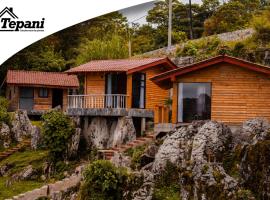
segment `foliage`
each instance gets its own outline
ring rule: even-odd
[[[44,183],[43,182],[31,181],[17,181],[12,184],[12,186],[8,187],[6,187],[6,183],[7,177],[0,177],[0,200],[8,199],[16,195],[41,187]]]
[[[77,64],[81,64],[89,61],[92,60],[109,59],[124,58],[128,57],[128,48],[126,42],[120,37],[116,35],[114,35],[111,39],[107,40],[105,40],[95,39],[91,41],[87,39],[85,41],[78,49],[79,55],[77,58]]]
[[[47,159],[48,153],[48,151],[42,150],[38,150],[34,151],[30,150],[28,150],[21,152],[17,152],[13,154],[7,158],[1,161],[0,162],[0,166],[6,165],[7,164],[11,166],[13,166],[8,173],[13,174],[20,171],[24,168],[28,166],[30,164],[32,165],[34,169],[42,168],[42,166],[43,162]]]
[[[8,112],[7,111],[9,103],[7,99],[3,97],[0,96],[0,126],[4,121],[4,123],[9,124],[10,122],[10,116]]]
[[[143,146],[140,146],[133,148],[128,149],[125,153],[127,153],[125,154],[131,157],[131,168],[135,170],[139,169],[141,165],[140,160],[140,158],[143,154],[146,148],[146,145],[141,145]]]
[[[66,158],[68,143],[72,135],[75,131],[75,127],[74,124],[70,118],[60,111],[54,110],[48,112],[41,117],[43,121],[42,131],[44,144],[49,149],[49,153],[51,161],[55,162],[58,160],[62,160]]]
[[[258,15],[255,15],[252,20],[251,24],[252,24],[256,32],[255,37],[256,40],[261,44],[265,44],[265,42],[269,43],[270,41],[270,10],[268,9]]]
[[[92,163],[88,166],[86,168],[83,175],[84,177],[84,182],[80,189],[80,200],[89,200],[87,199],[104,200],[104,199],[113,200],[122,199],[125,185],[128,179],[128,175],[126,171],[122,168],[118,168],[114,166],[111,162],[103,160],[99,160]]]
[[[227,3],[225,3],[216,10],[211,17],[207,19],[204,23],[204,33],[205,35],[209,35],[232,31],[245,28],[248,24],[248,21],[254,12],[255,11],[256,11],[259,6],[259,1],[257,0],[232,0]]]
[[[165,168],[163,173],[159,176],[157,178],[155,182],[155,184],[153,196],[153,200],[164,200],[162,199],[172,200],[179,199],[180,195],[180,190],[179,186],[180,178],[180,173],[179,169],[175,165],[168,161]]]
[[[241,189],[237,191],[237,199],[240,200],[246,200],[255,199],[253,195],[250,190],[245,190]]]

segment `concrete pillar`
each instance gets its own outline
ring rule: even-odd
[[[88,128],[89,124],[89,117],[85,116],[83,120],[84,121],[83,128],[85,132]]]
[[[146,118],[141,118],[141,133],[145,133],[146,129]]]

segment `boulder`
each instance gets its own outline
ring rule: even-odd
[[[148,146],[145,150],[143,154],[140,158],[140,162],[142,168],[143,167],[154,161],[156,153],[158,152],[159,147],[157,145],[153,144],[152,144]]]
[[[102,117],[94,117],[91,122],[90,124],[84,132],[84,136],[88,145],[100,149],[105,149],[109,146],[108,143],[110,137],[109,132],[109,127],[107,126],[107,122],[106,118]]]
[[[136,200],[151,200],[153,195],[154,187],[154,175],[149,171],[145,170],[141,170],[141,175],[143,178],[143,182],[141,186],[138,190],[134,191],[132,195],[133,198],[131,199]]]
[[[105,149],[117,146],[123,144],[127,143],[130,141],[134,140],[136,137],[136,133],[132,118],[130,117],[121,117],[116,120],[110,119],[109,121],[107,118],[103,117],[94,117],[93,119],[92,117],[90,124],[86,123],[84,127],[83,134],[89,147],[93,147],[99,149]]]
[[[180,169],[177,175],[181,177],[180,186],[181,190],[180,192],[182,200],[197,199],[218,199],[222,197],[231,198],[236,196],[236,193],[239,188],[239,185],[237,181],[226,173],[222,166],[222,161],[225,153],[230,152],[232,147],[230,146],[232,135],[231,131],[225,124],[212,121],[197,121],[186,127],[181,127],[169,136],[166,137],[163,143],[160,147],[155,157],[152,168],[152,172],[158,177],[166,168],[168,162]]]
[[[133,121],[131,117],[120,117],[122,118],[118,118],[118,121],[114,131],[114,133],[115,134],[111,135],[112,139],[112,143],[111,145],[112,147],[127,143],[136,139],[136,131],[134,126]]]
[[[41,142],[41,132],[40,128],[36,126],[32,126],[31,137],[31,147],[34,151],[35,150],[39,147],[38,146]]]
[[[23,180],[27,180],[31,179],[31,178],[34,174],[35,172],[32,166],[33,165],[28,165],[28,166],[21,171],[21,172],[14,174],[13,174],[11,178],[12,182],[15,181]]]
[[[78,149],[80,141],[81,132],[81,128],[77,128],[76,127],[75,132],[72,136],[70,143],[68,145],[68,158],[71,158],[77,156]]]
[[[27,115],[27,111],[23,110],[19,110],[15,112],[14,119],[12,120],[11,127],[12,127],[11,130],[14,136],[15,140],[19,142],[23,140],[26,136],[27,137],[31,136],[32,129],[32,125],[30,120],[29,119]]]
[[[0,145],[2,144],[4,148],[9,148],[12,141],[12,139],[10,129],[8,125],[4,123],[3,122],[0,126],[1,127],[0,130]]]
[[[116,152],[115,154],[114,152],[114,156],[111,158],[111,162],[116,166],[119,167],[123,167],[130,168],[131,162],[131,161],[130,157],[126,156],[122,153],[120,153]]]
[[[13,166],[9,164],[5,164],[1,166],[0,167],[0,176],[5,176],[6,174],[9,170],[9,168],[10,170]]]
[[[267,119],[263,118],[253,118],[255,119],[251,119],[244,122],[243,125],[241,132],[241,134],[244,134],[249,136],[253,139],[250,140],[252,144],[256,144],[258,141],[265,140],[268,135],[269,129],[270,129],[270,125]]]

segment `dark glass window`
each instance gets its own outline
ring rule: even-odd
[[[181,122],[191,122],[194,120],[206,120],[211,119],[211,83],[179,83],[178,100],[178,121]]]
[[[39,97],[43,98],[47,98],[48,96],[48,89],[46,88],[40,88],[39,91]]]

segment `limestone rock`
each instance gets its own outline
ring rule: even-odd
[[[136,131],[131,117],[122,117],[120,118],[119,118],[113,135],[112,136],[112,145],[113,147],[116,146],[123,144],[125,144],[131,141],[136,139]]]
[[[108,145],[108,141],[110,137],[109,132],[108,125],[107,127],[107,122],[106,118],[100,117],[97,117],[93,118],[88,128],[84,131],[84,135],[87,142],[89,146],[94,146],[95,148],[102,149],[106,149]]]
[[[31,148],[35,150],[39,147],[38,146],[41,142],[41,132],[40,128],[36,126],[32,126],[31,137]]]
[[[23,110],[19,110],[15,112],[14,118],[12,121],[12,126],[11,130],[14,136],[15,140],[19,142],[23,140],[26,137],[30,136],[32,131],[32,126],[31,122],[28,117],[27,115],[27,111]]]
[[[34,174],[35,172],[32,166],[33,165],[29,165],[20,172],[12,175],[12,181],[27,180],[31,178]]]
[[[225,125],[224,124],[213,121],[209,121],[203,125],[193,139],[192,151],[191,156],[191,160],[197,160],[218,161],[222,161],[223,155],[225,151],[229,149],[228,145],[231,141],[232,134],[230,129]]]
[[[104,117],[96,117],[92,118],[90,123],[88,126],[87,122],[84,128],[83,133],[89,147],[94,147],[100,149],[105,149],[124,144],[135,139],[136,137],[136,132],[134,127],[133,122],[131,117],[123,117],[119,118],[116,120],[110,119],[110,120]]]
[[[81,134],[81,130],[80,128],[76,128],[75,131],[75,132],[72,136],[70,143],[68,145],[68,157],[71,158],[76,156],[77,155],[80,139]]]
[[[116,152],[115,154],[114,152],[114,156],[111,158],[111,162],[116,166],[119,167],[123,167],[130,168],[131,162],[130,158],[127,156],[126,156],[122,153],[120,153]]]
[[[1,127],[0,132],[0,145],[2,144],[4,148],[6,148],[10,147],[10,145],[12,141],[12,139],[9,126],[7,124],[3,123],[0,126]]]
[[[131,199],[136,200],[151,200],[152,198],[153,192],[154,180],[154,176],[151,172],[146,170],[142,170],[141,172],[143,177],[143,183],[141,187],[131,195],[134,197]]]
[[[177,130],[171,135],[166,137],[163,143],[160,147],[155,157],[155,160],[153,164],[153,172],[156,173],[160,173],[165,167],[168,161],[176,165],[185,165],[185,158],[189,156],[189,151],[191,147],[192,149],[193,139],[194,135],[196,134],[204,122],[200,121],[201,122],[195,122],[190,125],[187,127],[182,127]]]
[[[256,143],[261,140],[264,140],[267,136],[270,129],[270,125],[267,119],[263,118],[253,118],[255,119],[248,120],[243,123],[243,125],[241,133],[243,134],[250,135],[252,138],[251,143],[255,144]]]
[[[157,145],[153,144],[152,144],[148,146],[145,150],[143,154],[140,158],[140,162],[142,167],[143,167],[154,161],[156,153],[158,152],[158,148],[159,149]]]

